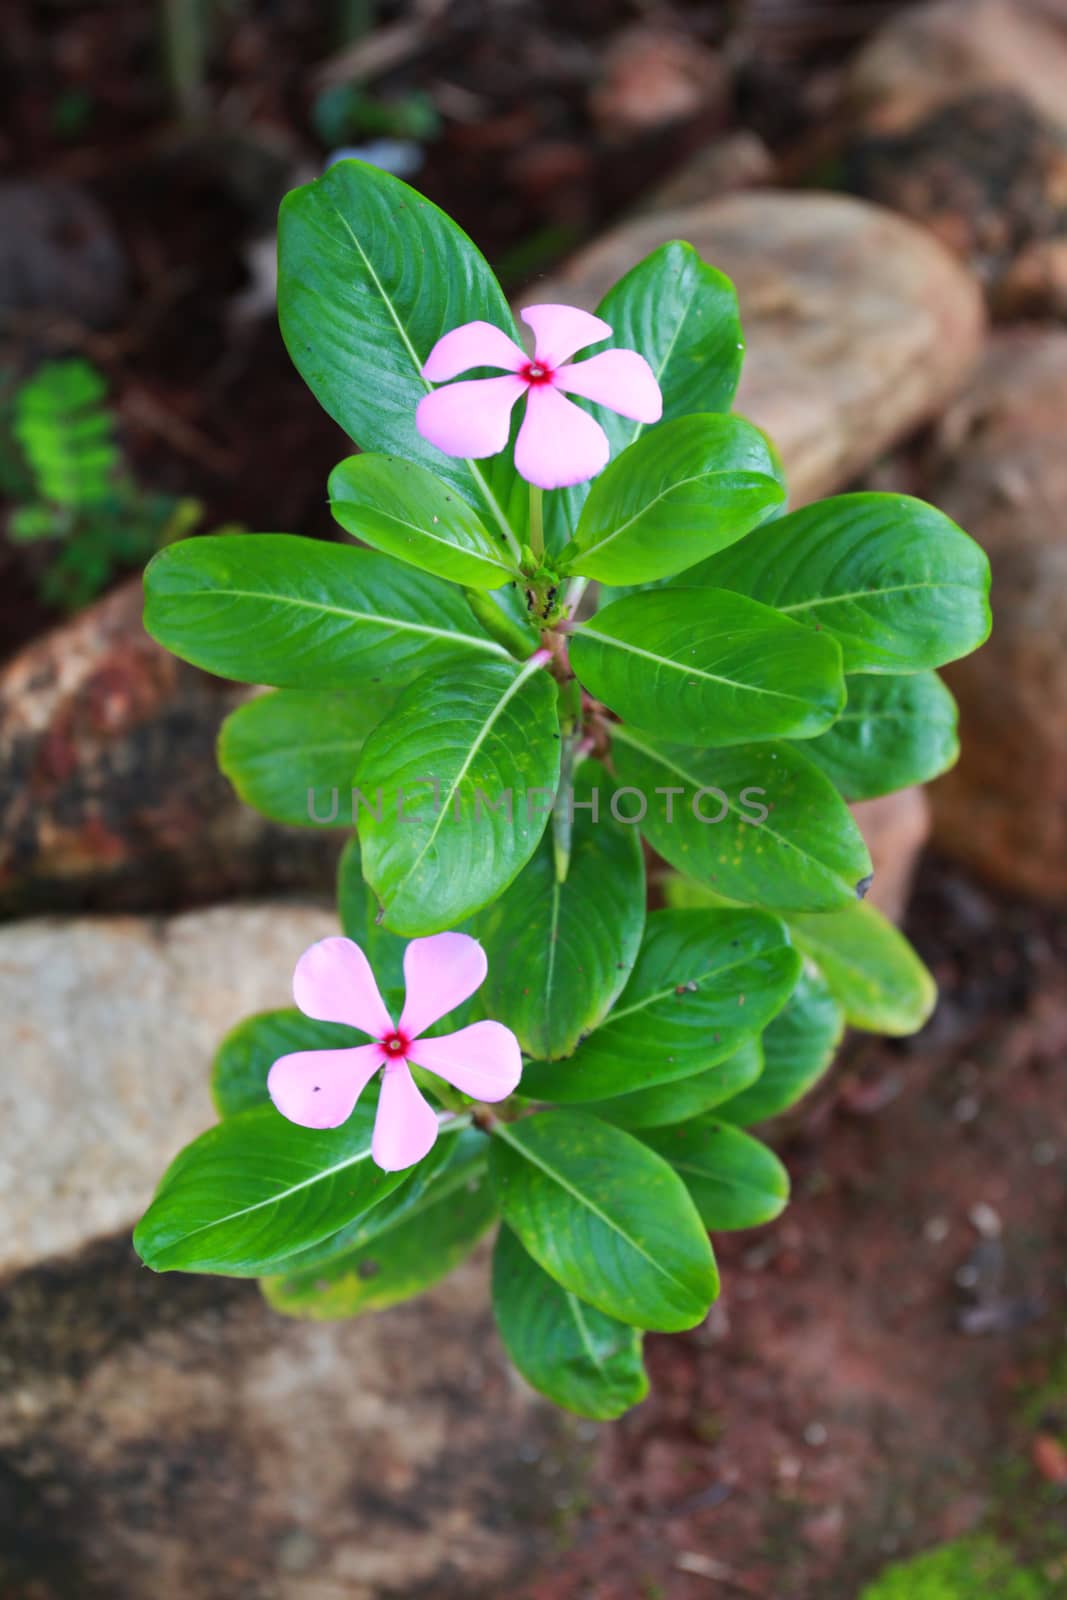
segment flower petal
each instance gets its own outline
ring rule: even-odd
[[[607,437],[598,423],[550,385],[530,388],[525,417],[516,441],[515,467],[524,479],[544,489],[555,489],[583,482],[599,473],[607,463],[610,453]]]
[[[555,367],[566,361],[576,352],[611,335],[613,329],[601,319],[579,308],[555,304],[529,306],[520,313],[522,319],[535,333],[535,359],[550,367]]]
[[[508,443],[511,412],[516,402],[527,390],[527,385],[516,376],[508,375],[501,378],[469,380],[437,389],[423,396],[416,409],[416,427],[421,436],[447,455],[470,458],[481,458],[500,453]]]
[[[487,366],[515,372],[528,360],[522,348],[500,329],[487,321],[476,320],[456,328],[441,337],[432,348],[422,369],[422,376],[432,383],[443,383],[475,367]]]
[[[555,372],[553,382],[556,387],[604,405],[624,416],[646,423],[655,423],[662,416],[662,394],[647,360],[635,351],[620,349],[602,352],[580,363],[566,365]]]
[[[410,1048],[411,1059],[467,1094],[484,1101],[501,1101],[515,1090],[520,1080],[522,1068],[520,1047],[516,1036],[506,1026],[494,1021],[481,1021],[442,1037],[417,1039]]]
[[[346,1049],[297,1052],[286,1055],[275,1061],[268,1074],[267,1089],[277,1110],[290,1121],[309,1128],[329,1128],[341,1125],[351,1115],[360,1094],[376,1071],[384,1064],[378,1045],[363,1045]]]
[[[402,960],[407,995],[398,1028],[410,1038],[414,1038],[473,994],[484,981],[487,971],[487,959],[480,942],[463,933],[445,932],[413,940],[407,946]]]
[[[296,1004],[304,1014],[318,1020],[343,1023],[353,1026],[377,1039],[393,1030],[393,1022],[385,1005],[364,952],[352,941],[343,937],[329,937],[311,946],[300,958],[294,973],[293,992]]]
[[[388,1065],[384,1074],[372,1142],[372,1156],[377,1165],[385,1171],[398,1171],[413,1165],[424,1157],[436,1142],[439,1129],[438,1117],[416,1086],[405,1060]]]

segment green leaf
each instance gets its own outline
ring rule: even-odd
[[[215,1056],[212,1069],[212,1094],[219,1117],[226,1118],[251,1107],[270,1103],[266,1085],[267,1075],[275,1060],[286,1054],[307,1050],[346,1048],[366,1042],[364,1035],[345,1025],[313,1020],[294,1008],[258,1013],[242,1020],[225,1036]]]
[[[414,427],[414,409],[430,388],[420,370],[438,340],[462,323],[486,320],[517,339],[508,304],[488,263],[458,226],[414,189],[372,166],[348,160],[334,163],[319,180],[286,194],[278,219],[278,322],[295,367],[319,402],[364,451],[379,450],[419,463],[456,488],[494,526],[506,526],[525,501],[525,483],[516,475],[509,450],[487,461],[462,461],[434,449]]]
[[[662,425],[633,444],[593,482],[571,545],[560,554],[579,573],[616,585],[642,584],[678,573],[734,542],[760,523],[785,500],[785,490],[776,478],[776,463],[765,438],[754,426],[738,417],[712,414],[687,416]]]
[[[796,945],[815,962],[844,1011],[847,1023],[858,1029],[897,1037],[916,1032],[928,1019],[936,1003],[937,991],[934,979],[906,938],[872,905],[856,903],[830,915],[789,915],[788,923]]]
[[[295,1263],[286,1264],[282,1274],[266,1278],[261,1287],[269,1303],[282,1313],[322,1320],[344,1318],[382,1309],[415,1295],[442,1279],[469,1254],[496,1214],[495,1194],[488,1178],[486,1135],[470,1128],[453,1139],[449,1158],[434,1176],[404,1203],[407,1188],[398,1192],[396,1205],[379,1207],[346,1232],[344,1249],[301,1271]]]
[[[596,311],[614,330],[611,339],[588,350],[590,356],[610,348],[635,349],[647,359],[657,379],[663,399],[663,422],[696,413],[729,412],[742,367],[744,345],[736,294],[729,279],[701,259],[690,244],[672,240],[650,253],[608,291]],[[571,535],[591,486],[587,483],[549,496],[545,510],[550,549],[560,549]],[[608,436],[614,458],[643,434],[646,425],[600,406],[587,405]]]
[[[824,979],[811,968],[803,974],[787,1004],[762,1035],[763,1071],[751,1086],[718,1108],[717,1116],[741,1127],[761,1122],[792,1107],[814,1086],[831,1064],[844,1031],[844,1015]]]
[[[685,1186],[668,1165],[629,1134],[578,1112],[554,1109],[510,1124],[496,1123],[489,1165],[504,1219],[539,1266],[566,1289],[612,1317],[633,1326],[672,1332],[701,1322],[718,1290],[718,1277],[708,1239]]]
[[[770,609],[725,591],[673,588],[633,593],[613,602],[571,636],[570,663],[586,688],[625,720],[682,743],[715,747],[783,736],[810,738],[828,728],[844,705],[845,693],[838,649],[828,635],[813,633]]]
[[[462,595],[451,585],[427,574],[417,573],[379,553],[280,534],[193,537],[170,546],[153,558],[145,572],[145,627],[152,636],[178,656],[222,677],[283,687],[351,690],[357,683],[365,693],[378,683],[398,687],[426,671],[458,661],[510,661],[510,654],[476,622]]]
[[[491,269],[468,237],[443,212],[400,180],[356,160],[333,163],[320,179],[287,194],[279,214],[279,318],[283,337],[296,367],[322,406],[365,451],[381,451],[420,464],[453,486],[490,526],[503,529],[511,524],[521,544],[526,486],[514,471],[510,450],[483,462],[446,457],[417,434],[415,407],[431,386],[421,377],[421,367],[440,336],[470,320],[486,320],[516,338],[512,315]]]
[[[524,664],[480,663],[441,670],[412,685],[366,743],[357,773],[357,787],[379,809],[364,811],[360,825],[365,877],[384,908],[386,927],[409,936],[446,930],[502,892],[531,856],[541,836],[558,779],[560,759],[555,684],[538,660]]]
[[[903,675],[863,675],[846,677],[847,703],[839,718],[825,734],[805,744],[804,753],[819,766],[848,801],[866,800],[932,779],[952,766],[958,757],[957,708],[950,692],[934,671]]]
[[[379,921],[379,907],[363,876],[361,854],[358,839],[353,836],[346,844],[339,860],[337,872],[337,889],[338,911],[343,934],[360,945],[367,957],[382,991],[404,990],[403,957],[407,941],[384,928]]]
[[[501,1338],[512,1361],[527,1382],[558,1405],[587,1418],[611,1421],[647,1396],[648,1380],[641,1358],[642,1333],[590,1306],[557,1283],[535,1262],[509,1228],[501,1226],[495,1246],[492,1273],[493,1308]]]
[[[649,915],[644,942],[628,984],[607,1021],[564,1062],[530,1064],[524,1070],[521,1092],[526,1098],[574,1103],[608,1099],[701,1073],[732,1056],[746,1036],[760,1032],[785,1002],[796,981],[801,964],[780,921],[761,912],[735,910],[659,911]]]
[[[789,1175],[777,1156],[767,1147],[739,1129],[707,1115],[679,1126],[661,1128],[643,1133],[640,1138],[672,1165],[685,1182],[705,1226],[712,1232],[751,1228],[771,1221],[782,1212],[789,1198]]]
[[[408,564],[468,587],[495,589],[515,578],[519,571],[498,528],[492,534],[454,487],[422,466],[391,456],[367,454],[348,458],[335,467],[329,478],[328,489],[332,514],[345,530],[377,549]]]
[[[261,1275],[285,1257],[328,1236],[382,1200],[410,1174],[382,1172],[371,1160],[371,1141],[376,1105],[361,1101],[343,1127],[316,1131],[287,1122],[271,1105],[253,1107],[226,1119],[187,1146],[166,1171],[152,1204],[134,1231],[134,1246],[146,1265],[157,1271],[180,1270],[244,1277]]]
[[[615,767],[620,783],[638,790],[648,801],[642,830],[657,852],[676,869],[700,880],[728,899],[762,905],[771,910],[833,910],[851,902],[866,889],[872,868],[866,845],[845,804],[827,778],[794,746],[785,742],[703,751],[666,744],[626,726],[612,727]]]
[[[281,689],[258,697],[239,707],[226,718],[219,733],[218,763],[242,801],[266,816],[286,824],[352,826],[351,792],[358,758],[366,736],[388,710],[396,695],[380,685],[376,691]]]
[[[614,821],[607,809],[613,785],[601,766],[589,761],[574,778],[575,805],[569,870],[563,884],[557,881],[551,830],[547,831],[533,857],[502,897],[479,917],[476,929],[488,956],[489,974],[481,994],[485,1013],[512,1028],[526,1053],[547,1058],[566,1056],[603,1019],[626,982],[641,942],[645,916],[645,880],[643,856],[638,830]],[[597,818],[587,808],[596,796]]]
[[[588,1111],[617,1126],[636,1130],[683,1122],[725,1102],[730,1103],[758,1079],[763,1069],[763,1051],[760,1036],[756,1035],[744,1040],[731,1056],[707,1070],[683,1079],[650,1087],[586,1106]],[[773,1029],[778,1022],[776,1017],[769,1027]]]
[[[860,493],[834,497],[790,513],[692,570],[687,581],[736,591],[773,606],[798,621],[832,634],[841,645],[846,673],[905,673],[938,667],[978,648],[990,629],[988,560],[980,547],[942,513],[920,501],[896,494]]]

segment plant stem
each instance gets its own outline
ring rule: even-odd
[[[567,584],[563,598],[563,607],[568,618],[573,619],[590,580],[583,577],[575,577]]]
[[[528,657],[535,642],[534,636],[504,612],[487,592],[466,587],[464,594],[473,613],[491,636],[520,660],[524,660]]]
[[[182,120],[188,123],[197,120],[203,109],[207,36],[206,0],[162,0],[161,12],[165,69],[173,107]]]
[[[529,546],[539,563],[544,559],[543,507],[543,490],[532,483],[529,489]]]

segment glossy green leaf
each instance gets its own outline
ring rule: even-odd
[[[466,1138],[470,1130],[465,1119],[459,1129],[448,1123],[444,1124],[441,1134],[427,1155],[410,1170],[407,1179],[376,1205],[371,1212],[357,1216],[323,1239],[288,1254],[272,1266],[270,1275],[297,1278],[332,1261],[393,1226],[401,1213],[406,1213],[422,1199],[425,1190],[436,1181],[451,1158],[457,1140]],[[379,1095],[379,1080],[373,1080],[363,1095],[371,1094],[376,1101]]]
[[[671,1164],[685,1182],[705,1226],[712,1232],[750,1228],[769,1222],[782,1213],[789,1198],[789,1175],[776,1154],[740,1129],[709,1115],[681,1125],[650,1130],[641,1135],[642,1140]]]
[[[937,993],[934,979],[907,939],[873,906],[857,903],[830,915],[789,915],[788,922],[796,945],[816,963],[851,1025],[862,1030],[896,1036],[912,1034],[927,1021],[936,1003]]]
[[[382,451],[420,464],[454,486],[491,527],[513,524],[520,540],[526,487],[514,471],[510,450],[482,462],[447,457],[421,438],[415,427],[416,404],[431,386],[421,377],[421,367],[440,336],[463,323],[482,318],[516,338],[512,317],[495,276],[472,242],[442,211],[397,178],[353,159],[333,163],[320,179],[287,194],[279,214],[279,321],[292,360],[321,405],[365,451]]]
[[[762,1038],[757,1035],[744,1040],[731,1056],[707,1070],[682,1079],[642,1089],[586,1106],[588,1111],[620,1127],[637,1130],[683,1122],[724,1103],[730,1103],[759,1078],[763,1068]],[[775,1026],[777,1018],[769,1025]]]
[[[797,979],[800,963],[781,922],[760,912],[735,910],[661,911],[649,915],[644,942],[629,981],[607,1021],[565,1061],[529,1064],[524,1071],[520,1093],[531,1099],[579,1103],[612,1098],[701,1073],[734,1054],[745,1037],[759,1032],[784,1004]]]
[[[776,1016],[762,1035],[763,1071],[750,1087],[718,1107],[717,1116],[739,1126],[749,1126],[789,1110],[815,1085],[831,1064],[844,1031],[844,1014],[822,976],[815,970],[805,971],[785,1008]]]
[[[337,872],[337,891],[338,911],[343,933],[360,945],[370,963],[380,987],[384,991],[404,989],[403,956],[408,940],[385,929],[379,920],[379,905],[363,876],[361,854],[358,839],[353,836],[346,844],[339,860]]]
[[[804,753],[819,766],[848,801],[868,799],[932,779],[953,765],[958,756],[957,707],[950,692],[934,671],[904,675],[863,675],[846,677],[847,705],[828,732],[805,743]]]
[[[490,1169],[504,1219],[539,1265],[566,1289],[612,1317],[633,1326],[672,1332],[701,1322],[718,1291],[718,1277],[708,1239],[687,1190],[670,1166],[629,1134],[579,1112],[553,1109],[513,1123],[496,1123],[490,1156]]]
[[[488,1140],[480,1131],[469,1129],[455,1137],[448,1162],[406,1204],[382,1205],[349,1231],[344,1249],[313,1266],[298,1270],[289,1262],[281,1274],[268,1277],[261,1286],[270,1304],[283,1313],[320,1320],[339,1319],[382,1309],[418,1294],[444,1277],[466,1257],[496,1216],[496,1199],[487,1171]],[[408,1192],[398,1191],[398,1202]]]
[[[570,640],[570,661],[583,686],[626,721],[686,744],[716,747],[783,736],[809,738],[826,730],[843,707],[845,692],[838,648],[828,636],[805,629],[767,608],[724,590],[670,588],[634,593],[613,602],[578,630]]]
[[[352,827],[351,791],[358,758],[366,736],[382,718],[396,696],[381,685],[374,691],[281,689],[258,697],[239,707],[226,718],[219,733],[218,763],[242,801],[269,818],[290,825]]]
[[[151,560],[145,574],[145,627],[152,636],[179,657],[223,677],[283,687],[372,691],[378,683],[398,688],[423,672],[458,661],[508,661],[509,653],[478,624],[461,593],[449,583],[406,567],[379,553],[280,534],[203,536],[171,544]]]
[[[729,412],[740,374],[744,347],[736,294],[729,279],[701,259],[690,244],[673,240],[652,251],[608,291],[596,311],[613,329],[612,338],[583,353],[590,356],[609,348],[635,349],[648,360],[662,392],[664,422],[694,413]],[[591,486],[583,484],[550,496],[546,505],[546,528],[552,548],[560,548],[569,539]],[[614,458],[642,435],[647,425],[625,418],[603,406],[585,405],[606,431]]]
[[[832,910],[852,902],[866,887],[872,868],[866,845],[845,804],[827,778],[792,744],[781,742],[702,751],[664,743],[626,726],[612,728],[615,765],[619,783],[637,789],[648,801],[642,831],[659,854],[675,868],[703,882],[728,899],[765,906],[771,910]]]
[[[735,590],[774,607],[798,621],[832,634],[841,644],[846,673],[904,673],[937,667],[975,650],[989,634],[989,565],[983,550],[942,513],[920,501],[896,494],[862,493],[834,497],[803,508],[773,522],[693,570],[686,581]]]
[[[498,528],[491,532],[453,486],[420,465],[392,456],[365,454],[342,461],[329,476],[328,491],[332,514],[346,531],[400,561],[468,587],[495,589],[515,578],[518,569]]]
[[[366,1036],[345,1025],[313,1020],[293,1007],[259,1013],[243,1019],[224,1038],[215,1056],[212,1069],[212,1096],[220,1116],[225,1118],[254,1106],[270,1104],[265,1081],[270,1068],[279,1057],[296,1051],[345,1048],[366,1042]]]
[[[421,935],[450,928],[502,892],[529,859],[541,838],[559,775],[560,749],[555,683],[538,663],[450,667],[413,684],[366,742],[357,772],[357,786],[375,808],[363,812],[360,829],[365,876],[384,909],[386,926],[396,932]]]
[[[645,880],[643,856],[638,829],[614,821],[608,807],[614,784],[598,763],[587,762],[575,777],[573,827],[569,868],[565,882],[557,882],[552,833],[549,828],[531,860],[501,898],[479,917],[475,931],[486,949],[490,972],[481,994],[485,1013],[512,1028],[526,1053],[548,1059],[567,1055],[604,1017],[626,982],[639,948],[645,920]],[[596,818],[589,809],[596,798]]]
[[[576,572],[616,585],[640,584],[679,573],[745,535],[785,501],[785,490],[776,477],[777,463],[761,431],[739,417],[709,414],[682,417],[643,435],[593,482],[571,545],[561,555]]]
[[[500,1229],[494,1251],[492,1275],[493,1308],[501,1339],[515,1367],[532,1386],[555,1403],[584,1417],[600,1420],[614,1419],[646,1397],[649,1382],[641,1358],[642,1333],[585,1303],[550,1277],[525,1250],[514,1233],[505,1226]]]
[[[370,1158],[375,1104],[361,1101],[343,1127],[316,1131],[289,1123],[270,1105],[252,1107],[222,1121],[184,1149],[165,1173],[154,1200],[135,1230],[134,1245],[145,1264],[157,1271],[182,1270],[242,1277],[262,1275],[285,1257],[328,1236],[379,1202],[410,1174],[382,1172]]]

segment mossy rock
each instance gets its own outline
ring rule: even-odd
[[[912,1560],[889,1567],[869,1586],[863,1590],[859,1600],[1052,1600],[1064,1591],[1038,1572],[1021,1568],[1012,1553],[992,1539],[975,1537],[949,1544]]]

